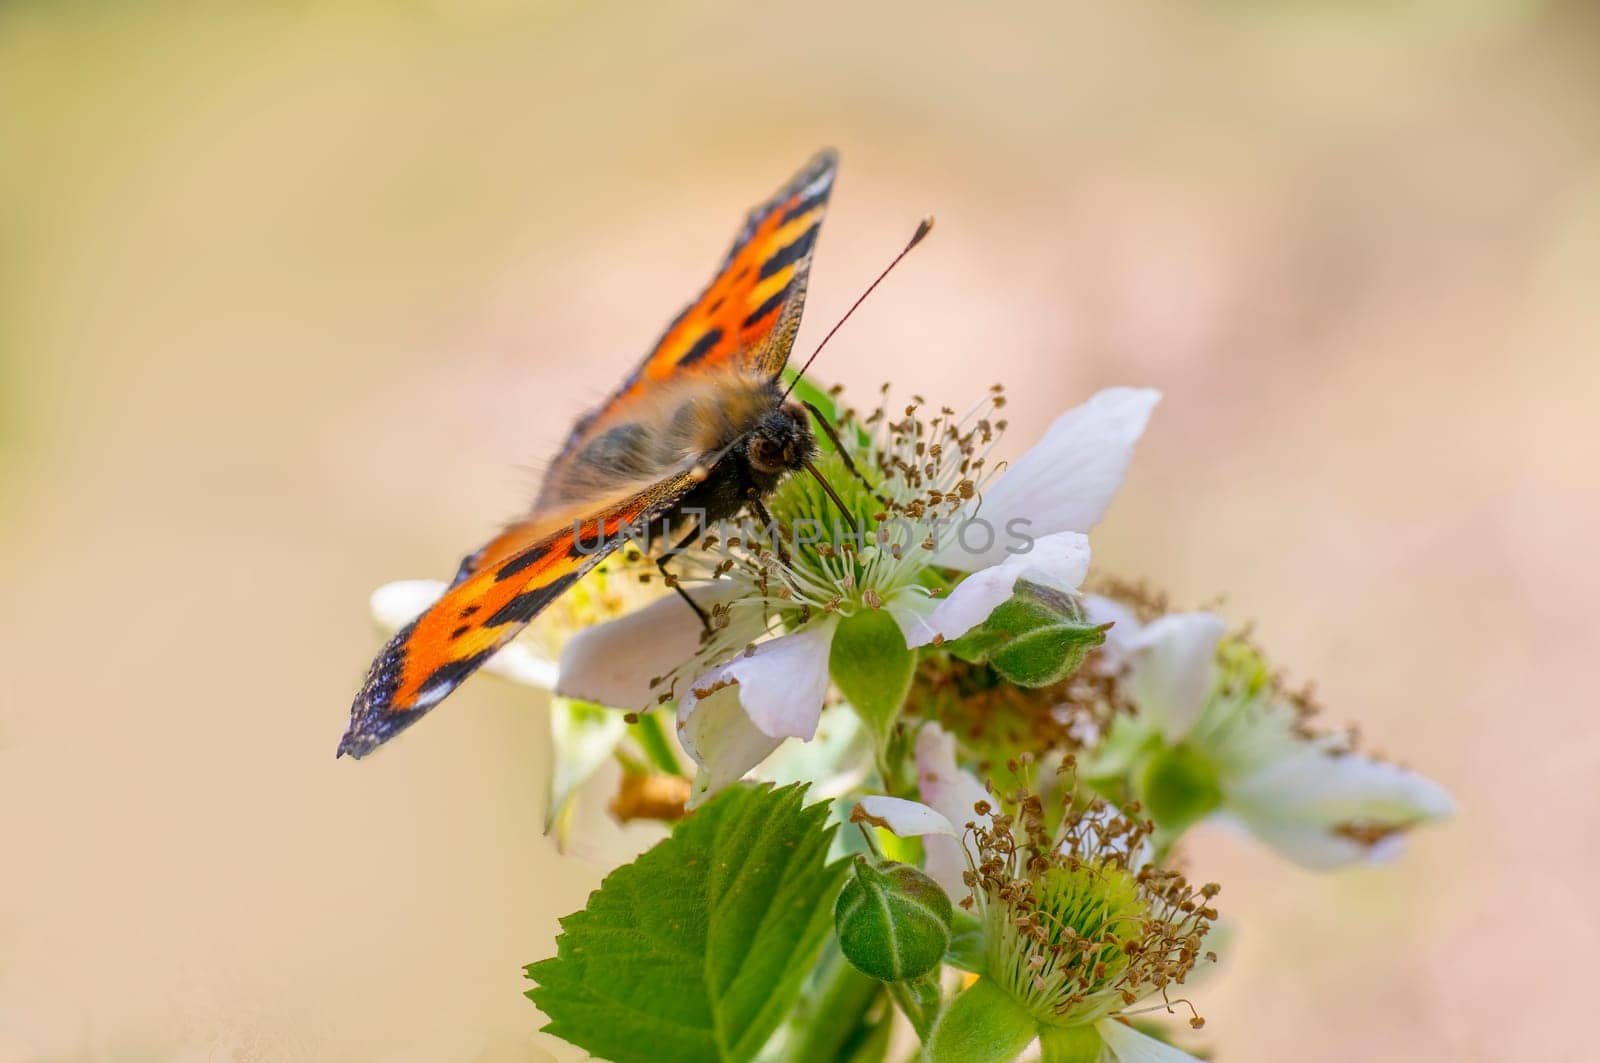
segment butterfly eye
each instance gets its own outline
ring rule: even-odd
[[[771,474],[779,473],[785,469],[783,450],[781,444],[775,440],[763,435],[756,435],[750,441],[748,449],[749,461],[758,471]]]

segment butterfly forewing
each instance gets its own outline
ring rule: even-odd
[[[663,422],[675,416],[681,407],[661,400],[701,376],[728,382],[716,388],[729,399],[736,429],[746,429],[762,411],[745,402],[735,381],[765,388],[781,374],[792,346],[803,309],[812,254],[834,180],[837,156],[824,150],[768,201],[750,211],[718,273],[696,301],[680,313],[651,351],[612,397],[580,420],[548,469],[535,509],[567,505],[582,496],[587,480],[584,467],[592,447],[604,461],[645,465]]]

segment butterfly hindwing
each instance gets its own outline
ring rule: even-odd
[[[493,542],[493,555],[482,553],[485,563],[459,578],[443,596],[391,639],[374,661],[352,707],[350,725],[339,746],[339,754],[362,757],[424,715],[516,635],[540,611],[625,541],[625,530],[664,514],[703,478],[697,470],[688,470],[648,487],[625,500],[587,518],[563,524],[534,538],[532,525],[523,525],[529,541],[515,549],[505,532]]]

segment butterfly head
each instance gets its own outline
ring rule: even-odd
[[[816,457],[818,449],[805,409],[794,403],[785,403],[775,407],[763,415],[744,441],[744,456],[752,476],[762,493],[769,492],[786,473],[799,469]]]

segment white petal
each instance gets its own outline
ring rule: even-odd
[[[700,767],[689,804],[694,808],[724,787],[738,781],[750,770],[774,752],[783,741],[765,734],[753,724],[741,704],[736,687],[725,687],[703,698],[687,696],[679,704],[677,728],[680,743]]]
[[[525,641],[512,641],[495,654],[484,666],[485,671],[525,685],[548,691],[555,689],[559,673],[558,666]]]
[[[920,802],[880,795],[863,797],[857,804],[852,820],[859,816],[874,825],[883,827],[900,837],[916,837],[934,835],[960,836],[960,831],[943,815],[929,806]]]
[[[1199,1063],[1198,1058],[1147,1035],[1113,1018],[1106,1018],[1097,1022],[1095,1026],[1112,1058],[1118,1063]]]
[[[986,826],[990,821],[987,815],[980,816],[974,809],[978,802],[994,803],[991,796],[974,775],[961,769],[957,763],[955,738],[937,723],[927,723],[918,733],[914,749],[914,756],[918,779],[919,792],[928,805],[959,828],[972,821]]]
[[[687,752],[702,767],[696,780],[693,805],[739,778],[773,753],[786,736],[809,740],[816,732],[828,681],[828,657],[837,618],[829,616],[824,621],[758,645],[752,654],[741,654],[692,683],[679,702],[678,735]]]
[[[909,646],[913,648],[933,642],[938,635],[948,640],[960,637],[987,619],[994,609],[1011,597],[1016,581],[1024,579],[1065,591],[1075,591],[1087,573],[1090,556],[1087,538],[1080,533],[1063,532],[1038,539],[1027,552],[1010,556],[1000,563],[968,575],[944,598],[934,600],[933,608],[913,616],[911,625],[896,615]]]
[[[1004,560],[1007,522],[1020,517],[1030,522],[1028,533],[1037,537],[1064,531],[1087,532],[1100,520],[1123,479],[1137,441],[1161,393],[1151,389],[1118,387],[1102,390],[1081,405],[1062,414],[1038,442],[989,484],[971,515],[984,519],[997,533],[995,542],[980,558],[969,553],[975,537],[968,536],[965,546],[948,534],[941,543],[939,563],[968,571]]]
[[[700,646],[702,623],[677,594],[668,594],[644,607],[619,618],[578,631],[563,645],[556,690],[559,694],[602,705],[635,710],[654,705],[661,690],[651,686],[651,680],[666,675],[692,658]],[[706,611],[735,592],[731,584],[715,582],[690,588],[689,593]]]
[[[1452,815],[1456,806],[1448,791],[1434,781],[1408,769],[1352,753],[1332,754],[1309,744],[1292,756],[1282,758],[1246,779],[1226,786],[1225,808],[1253,834],[1286,857],[1308,868],[1326,869],[1357,862],[1378,863],[1397,855],[1406,829]]]
[[[935,723],[929,723],[918,733],[914,752],[920,794],[926,802],[964,835],[965,824],[972,823],[989,826],[991,817],[976,813],[975,806],[979,801],[993,802],[989,794],[973,775],[960,769],[957,763],[955,738]],[[963,842],[952,838],[930,837],[924,843],[927,873],[956,901],[970,892],[961,877],[969,869],[969,860],[977,862],[976,847],[969,841],[965,842],[968,851],[963,851]]]
[[[938,606],[940,601],[929,596],[924,587],[912,586],[895,591],[885,602],[883,607],[897,623],[909,647],[921,646],[932,642],[940,633],[927,622]]]
[[[565,806],[579,787],[610,757],[628,729],[622,713],[577,703],[557,696],[551,704],[551,730],[554,752],[545,827],[549,834]],[[557,841],[564,845],[565,837]]]
[[[1087,617],[1090,622],[1099,625],[1112,624],[1105,634],[1105,640],[1101,647],[1101,661],[1104,667],[1113,671],[1118,670],[1126,660],[1132,644],[1144,627],[1131,609],[1112,599],[1100,595],[1086,594],[1081,599]]]
[[[1139,713],[1161,728],[1168,741],[1178,741],[1191,729],[1204,707],[1212,684],[1215,650],[1226,628],[1223,619],[1210,613],[1184,613],[1166,615],[1145,626],[1129,643],[1130,669],[1127,689]]]
[[[369,599],[371,615],[383,632],[391,635],[417,617],[442,596],[448,585],[442,581],[427,579],[392,581],[375,589]]]
[[[766,734],[775,738],[796,737],[809,741],[815,734],[828,684],[828,666],[831,642],[839,618],[831,615],[824,620],[758,645],[752,654],[740,654],[717,670],[718,679],[736,681],[741,703],[753,723]]]
[[[392,634],[416,618],[443,595],[448,585],[439,580],[407,580],[391,582],[376,589],[369,599],[371,614],[385,634]],[[519,639],[507,644],[484,665],[484,671],[539,689],[550,690],[556,686],[558,671],[555,663],[528,641]]]

